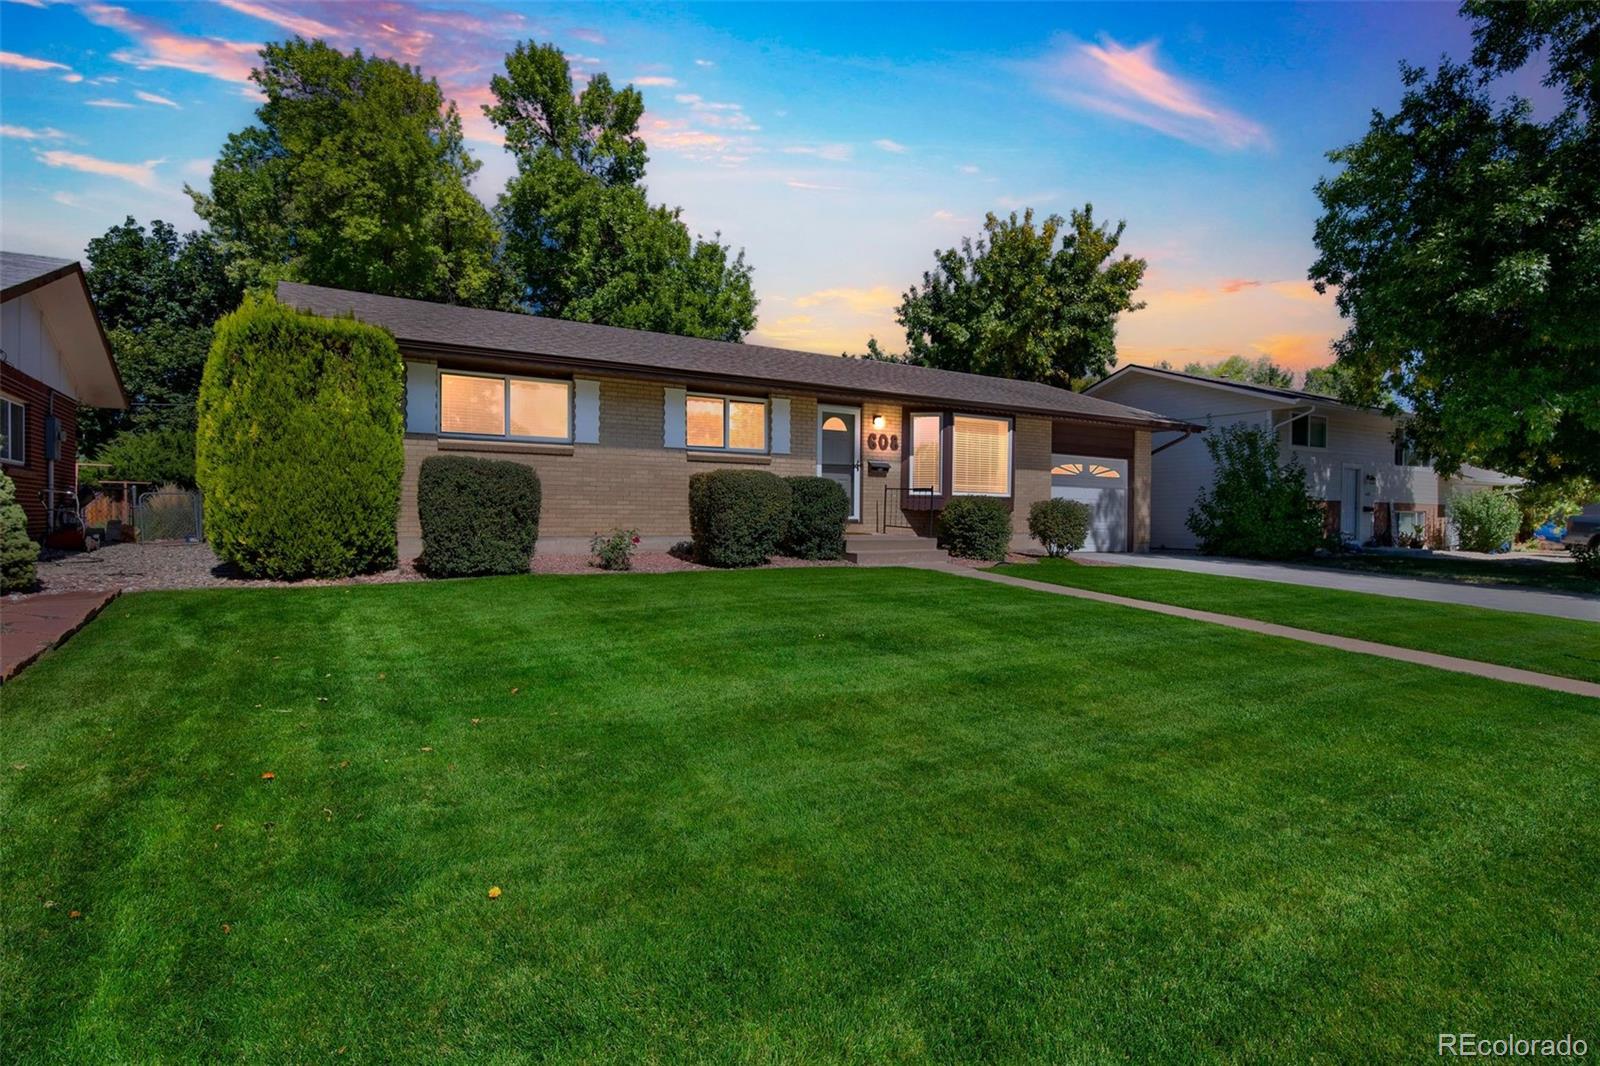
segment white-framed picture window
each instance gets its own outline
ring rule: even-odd
[[[9,397],[0,396],[0,462],[18,465],[24,464],[26,460],[26,405]]]
[[[572,441],[572,385],[571,381],[442,370],[439,375],[440,435],[564,443]]]
[[[687,448],[699,450],[719,450],[754,453],[764,453],[768,450],[769,428],[768,401],[754,398],[691,393],[687,395],[685,430]]]
[[[953,419],[952,490],[955,495],[1009,496],[1011,492],[1012,440],[1011,419],[957,414]]]

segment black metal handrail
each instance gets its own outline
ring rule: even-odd
[[[942,509],[943,499],[939,494],[923,490],[915,490],[903,487],[885,486],[878,524],[878,530],[883,533],[890,529],[917,530],[909,516],[910,512],[935,511]]]

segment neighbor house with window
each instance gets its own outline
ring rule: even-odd
[[[1451,494],[1514,486],[1521,480],[1470,466],[1446,479],[1399,441],[1401,420],[1385,411],[1345,403],[1323,395],[1199,376],[1130,364],[1085,390],[1088,395],[1160,413],[1174,420],[1212,426],[1241,423],[1265,427],[1277,437],[1282,462],[1294,458],[1307,470],[1310,494],[1322,503],[1326,530],[1352,543],[1389,545],[1416,537],[1438,544],[1452,541],[1446,509]],[[1154,548],[1193,549],[1197,542],[1184,523],[1198,493],[1214,481],[1214,467],[1203,441],[1195,438],[1154,454],[1150,543]]]
[[[281,282],[277,295],[288,305],[326,316],[351,315],[392,332],[406,361],[406,461],[399,525],[402,554],[414,554],[421,542],[415,492],[420,466],[429,455],[464,454],[511,459],[535,467],[543,484],[540,546],[547,552],[586,550],[591,535],[615,527],[637,529],[649,547],[671,546],[689,535],[688,484],[693,473],[721,468],[755,468],[783,475],[818,475],[838,481],[849,499],[851,533],[932,533],[937,516],[954,495],[995,497],[1014,511],[1018,547],[1026,543],[1026,512],[1034,501],[1060,495],[1085,500],[1095,512],[1092,546],[1111,551],[1143,551],[1148,545],[1152,435],[1198,428],[1111,401],[1044,385],[904,365],[697,339]]]
[[[0,251],[0,423],[0,467],[14,482],[30,536],[42,540],[59,522],[76,512],[77,414],[79,404],[123,410],[129,405],[108,343],[100,325],[81,266],[76,261]]]

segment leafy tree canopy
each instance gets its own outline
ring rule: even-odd
[[[496,103],[484,106],[485,114],[505,131],[519,168],[495,208],[518,301],[535,313],[568,319],[730,341],[742,340],[756,323],[752,272],[741,251],[734,256],[719,239],[692,238],[677,209],[650,204],[641,181],[646,160],[645,145],[636,132],[643,101],[635,89],[614,90],[605,75],[597,75],[574,101],[566,58],[554,46],[527,44],[507,56],[507,73],[492,80]]]
[[[1288,389],[1294,387],[1294,373],[1275,364],[1269,356],[1263,355],[1252,361],[1241,355],[1236,354],[1216,363],[1207,364],[1192,362],[1185,366],[1183,372],[1187,374],[1211,377],[1241,383]]]
[[[467,186],[480,164],[465,150],[458,111],[444,100],[436,82],[407,65],[298,39],[262,48],[262,65],[251,74],[268,99],[257,110],[257,123],[229,137],[213,169],[210,195],[190,189],[198,213],[235,255],[236,274],[254,288],[287,279],[390,295],[480,306],[503,304],[504,279],[495,262],[496,234],[489,214]]]
[[[1352,391],[1347,381],[1348,371],[1341,363],[1336,362],[1325,366],[1310,368],[1305,373],[1301,387],[1302,391],[1313,393],[1343,400]]]
[[[1433,72],[1402,66],[1405,95],[1394,114],[1374,113],[1365,137],[1329,155],[1343,169],[1315,187],[1324,211],[1314,231],[1320,254],[1309,274],[1320,290],[1333,289],[1349,327],[1334,347],[1354,399],[1379,404],[1389,393],[1412,414],[1407,431],[1446,474],[1467,461],[1540,479],[1600,475],[1600,254],[1600,131],[1595,126],[1600,3],[1541,0],[1518,5],[1471,1],[1462,9],[1475,23],[1476,48],[1471,64],[1444,62]],[[1542,51],[1549,56],[1548,84],[1560,90],[1565,104],[1554,118],[1539,123],[1524,100],[1496,101],[1489,83]]]
[[[226,253],[210,233],[198,232],[180,236],[172,225],[157,219],[146,229],[131,217],[88,242],[86,276],[131,403],[127,411],[80,407],[78,421],[80,452],[99,459],[103,448],[117,436],[170,429],[193,431],[195,398],[210,343],[212,322],[238,305],[242,287],[228,274]],[[135,445],[130,454],[150,454]]]
[[[1126,224],[1119,222],[1114,229],[1095,221],[1091,204],[1065,220],[1053,214],[1036,227],[1032,211],[1002,219],[991,213],[986,218],[982,237],[964,239],[961,248],[937,251],[935,269],[924,273],[922,285],[906,291],[896,316],[907,332],[908,354],[913,361],[938,368],[1070,386],[1073,379],[1101,377],[1114,365],[1116,316],[1145,306],[1132,299],[1147,266],[1144,260],[1116,253]]]

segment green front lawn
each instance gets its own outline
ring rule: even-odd
[[[1351,554],[1309,560],[1304,564],[1359,572],[1491,587],[1523,587],[1593,595],[1600,592],[1600,582],[1579,572],[1570,562],[1547,558],[1531,552],[1522,552],[1493,560],[1461,558],[1444,556],[1418,557]]]
[[[1191,573],[1150,567],[1086,565],[1067,560],[1045,559],[1036,564],[1010,564],[993,568],[1000,573],[1116,595],[1239,616],[1299,628],[1585,680],[1600,682],[1600,624],[1534,615],[1241,578]]]
[[[1434,1057],[1438,1031],[1589,1035],[1600,1010],[1600,714],[1590,701],[1077,600],[918,571],[816,569],[722,574],[507,579],[297,590],[238,590],[130,595],[5,688],[0,851],[0,1060],[735,1060],[1344,1061]]]

